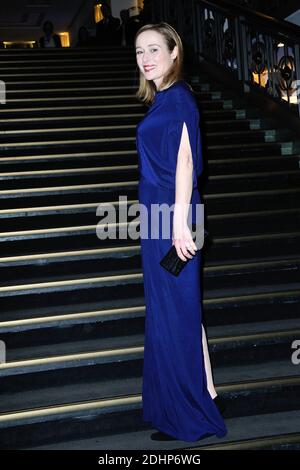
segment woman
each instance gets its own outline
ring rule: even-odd
[[[191,88],[182,78],[183,48],[179,34],[168,24],[163,22],[158,24],[149,24],[140,28],[135,38],[136,56],[140,74],[140,84],[137,96],[142,102],[152,105],[137,127],[136,141],[139,158],[140,176],[138,190],[140,209],[141,254],[146,308],[142,399],[143,403],[143,419],[150,422],[158,431],[151,435],[152,440],[167,440],[178,439],[188,441],[196,441],[206,436],[215,435],[222,437],[228,432],[215,399],[217,395],[213,383],[205,334],[202,323],[200,284],[201,251],[195,256],[197,249],[188,226],[188,203],[193,209],[202,202],[197,187],[197,179],[202,170],[202,162],[198,107]],[[191,258],[177,278],[158,264],[173,244],[179,257],[184,261]],[[171,236],[164,238],[160,225],[150,212],[154,204],[166,204],[170,207],[175,204],[168,221]],[[158,237],[151,237],[151,231],[146,229],[158,227]]]
[[[54,33],[54,26],[52,22],[48,20],[44,22],[43,27],[43,31],[45,34],[44,36],[40,38],[39,43],[39,47],[44,48],[60,48],[62,47],[61,40],[59,35]]]
[[[77,42],[76,47],[88,47],[95,46],[96,44],[96,39],[92,36],[90,36],[90,34],[88,30],[85,26],[81,26],[78,31],[78,38]]]

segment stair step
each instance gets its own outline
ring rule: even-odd
[[[124,66],[133,69],[136,65],[136,61],[134,56],[130,56],[126,57],[119,57],[116,61],[116,57],[78,58],[63,58],[63,63],[64,69],[68,70],[74,68],[81,70],[90,68],[94,69],[98,67],[112,69]],[[53,72],[57,71],[61,71],[62,64],[57,64],[57,58],[53,59],[49,59],[44,61],[36,60],[21,60],[23,59],[15,60],[1,60],[1,64],[2,68],[5,73],[18,70],[21,66],[23,72],[24,71],[45,70],[49,69]]]
[[[70,88],[67,87],[51,88],[17,89],[12,90],[12,87],[7,87],[6,92],[7,98],[7,102],[14,102],[19,95],[26,98],[20,98],[24,101],[27,100],[26,96],[33,96],[33,100],[38,96],[49,98],[53,95],[53,100],[61,96],[61,95],[67,98],[78,97],[81,99],[93,97],[93,94],[98,93],[101,95],[109,96],[117,93],[119,97],[128,96],[136,91],[138,88],[130,83],[129,85],[117,84],[114,86],[85,86],[83,90],[82,87]]]
[[[81,152],[45,154],[31,156],[27,155],[20,156],[16,155],[9,157],[0,157],[0,168],[1,172],[20,171],[50,170],[54,168],[58,170],[76,167],[85,168],[94,167],[101,164],[102,167],[107,166],[126,164],[127,165],[136,164],[138,158],[136,150],[115,151]],[[263,171],[276,171],[280,170],[284,171],[300,169],[300,155],[294,155],[280,155],[243,157],[238,159],[228,157],[224,159],[210,159],[209,163],[212,175],[225,175],[229,173],[237,173],[242,174],[248,171],[257,173],[259,169]]]
[[[98,136],[109,137],[122,137],[131,136],[135,137],[136,124],[125,124],[119,125],[93,125],[71,126],[66,125],[62,127],[52,127],[21,129],[8,129],[0,131],[0,142],[3,141],[6,143],[13,142],[25,142],[31,139],[36,139],[41,136],[43,141],[47,135],[50,139],[56,137],[56,139],[67,140],[76,133],[76,137],[85,137],[85,138]],[[225,144],[233,144],[238,140],[244,143],[254,140],[259,143],[272,142],[281,142],[285,139],[290,138],[290,135],[282,130],[275,131],[269,130],[265,130],[251,131],[222,132],[217,136],[216,133],[206,133],[207,142],[215,142],[216,136],[220,145]]]
[[[234,155],[234,152],[236,152],[236,157],[247,155],[253,155],[258,156],[260,152],[266,155],[276,154],[279,155],[289,155],[297,153],[297,146],[294,141],[286,140],[288,141],[275,143],[271,142],[238,143],[232,143],[226,144],[222,143],[214,145],[208,145],[207,147],[209,154],[215,157],[223,157],[226,155]]]
[[[51,90],[49,92],[45,93],[39,90],[41,96],[37,96],[38,92],[34,97],[29,96],[24,98],[21,98],[15,94],[14,98],[10,92],[11,97],[7,97],[4,113],[11,112],[15,112],[24,109],[28,104],[32,107],[49,107],[57,105],[60,106],[69,107],[73,104],[79,104],[84,107],[95,104],[101,105],[108,104],[106,105],[114,104],[118,106],[121,104],[139,104],[135,95],[137,88],[135,87],[131,87],[126,94],[126,90],[119,90],[119,87],[114,87],[115,90],[111,89],[109,93],[103,91],[101,95],[91,91],[85,96],[79,89],[77,96],[72,89],[69,97],[63,90],[59,93],[55,90],[56,96],[50,96]],[[232,100],[201,100],[201,106],[205,111],[210,110],[216,111],[217,110],[227,111],[228,110],[232,111],[234,107]]]
[[[42,113],[43,117],[50,116],[77,116],[75,115],[81,116],[83,112],[83,109],[91,115],[103,112],[108,116],[115,113],[126,114],[129,112],[127,111],[140,113],[143,108],[141,104],[135,102],[131,104],[132,103],[121,104],[123,103],[111,104],[86,105],[72,106],[63,106],[59,105],[55,106],[39,107],[36,101],[36,107],[8,108],[7,107],[1,112],[0,116],[4,119],[7,117],[18,117],[21,115],[22,117],[31,116],[33,117]]]
[[[25,155],[30,153],[32,156],[37,153],[50,152],[59,152],[68,150],[69,152],[78,150],[78,146],[83,146],[88,150],[98,150],[100,145],[102,150],[111,150],[113,145],[113,150],[134,150],[137,142],[135,137],[115,137],[91,138],[65,139],[61,135],[61,140],[57,139],[53,140],[44,140],[24,141],[16,142],[0,143],[0,150],[5,152],[6,156],[11,156],[17,152],[23,152]],[[224,157],[224,155],[236,156],[237,159],[240,154],[257,156],[261,151],[266,155],[275,154],[279,155],[297,153],[293,142],[285,142],[271,143],[259,142],[252,144],[229,144],[209,145],[207,148],[209,158],[213,158]]]
[[[41,129],[25,129],[0,131],[0,142],[2,141],[1,145],[8,145],[12,142],[30,144],[30,138],[35,140],[40,137],[42,139],[40,143],[42,145],[46,136],[50,139],[56,138],[58,140],[64,142],[71,138],[76,134],[76,137],[88,138],[98,137],[106,137],[125,138],[128,136],[135,140],[134,133],[136,125],[130,124],[132,125],[124,124],[126,125],[96,126],[74,127],[67,127],[63,128],[61,127]]]
[[[300,433],[291,433],[277,436],[273,436],[269,438],[263,437],[254,439],[250,439],[241,441],[234,443],[232,442],[227,444],[221,445],[213,445],[202,447],[202,450],[206,449],[207,450],[300,450]]]
[[[0,324],[1,335],[7,335],[11,338],[15,338],[16,344],[23,344],[24,338],[30,338],[26,342],[30,345],[41,339],[35,335],[36,329],[52,332],[54,328],[65,328],[82,327],[86,325],[92,325],[101,322],[102,328],[101,335],[114,332],[120,329],[122,336],[129,327],[131,332],[140,331],[142,318],[142,329],[145,312],[144,299],[134,298],[131,304],[125,304],[117,308],[109,306],[105,308],[100,304],[77,305],[68,307],[64,306],[52,309],[47,308],[28,311],[18,310],[3,314]],[[266,293],[209,299],[205,298],[203,302],[204,312],[204,318],[209,327],[213,326],[213,336],[236,334],[251,334],[255,332],[275,331],[279,326],[283,329],[299,327],[299,319],[293,315],[293,307],[295,312],[300,300],[300,289],[293,291],[271,291]],[[255,305],[255,313],[248,315]],[[219,313],[221,309],[223,313],[221,317]]]
[[[49,58],[62,59],[72,56],[76,57],[99,56],[99,53],[102,57],[106,55],[110,57],[114,55],[120,54],[118,55],[134,54],[134,48],[131,46],[121,46],[113,45],[108,47],[102,46],[94,46],[91,48],[84,48],[80,47],[72,48],[61,48],[47,49],[33,48],[29,50],[27,49],[1,49],[0,54],[0,59],[5,58],[11,58],[9,59],[18,58],[27,58],[40,60],[42,58],[46,60]]]
[[[144,316],[144,298],[135,296],[127,299],[104,301],[89,302],[85,303],[81,301],[75,304],[71,304],[37,306],[27,309],[23,305],[20,310],[19,304],[13,305],[12,309],[2,312],[0,326],[1,332],[19,332],[36,329],[40,327],[47,328],[58,327],[65,322],[71,325],[117,320],[121,324],[128,324],[132,318],[140,318]],[[218,326],[225,327],[229,325],[235,331],[235,325],[239,323],[239,327],[251,332],[251,325],[259,321],[268,323],[270,329],[273,321],[283,323],[298,318],[298,314],[300,299],[300,289],[289,290],[288,286],[275,286],[275,288],[271,287],[263,292],[242,293],[235,295],[226,295],[210,298],[205,294],[203,299],[204,319],[208,326],[214,326],[216,331]]]
[[[244,119],[228,119],[227,121],[214,119],[215,120],[211,120],[207,119],[203,123],[203,129],[208,132],[214,132],[217,128],[219,132],[234,131],[241,130],[245,131],[252,130],[262,130],[277,129],[281,124],[274,119],[266,118],[246,118]]]
[[[58,205],[88,203],[101,203],[113,201],[117,201],[121,196],[131,199],[138,199],[138,180],[130,180],[105,183],[81,184],[59,186],[52,186],[34,187],[19,189],[8,189],[0,191],[0,199],[2,199],[2,208],[6,209],[24,207],[34,207],[46,205]],[[207,214],[254,211],[259,206],[261,210],[291,208],[295,207],[294,201],[297,200],[300,189],[297,187],[284,187],[281,189],[267,189],[245,191],[223,192],[221,186],[220,191],[212,194],[206,194],[202,197],[202,201],[207,209]],[[39,205],[36,200],[38,196]]]
[[[116,356],[121,361],[142,359],[143,355],[136,355],[137,349],[144,345],[144,324],[145,310],[144,306],[129,308],[105,310],[82,314],[65,315],[59,319],[37,319],[33,322],[23,320],[11,322],[0,322],[1,337],[7,347],[6,363],[0,371],[3,376],[29,371],[52,370],[63,367],[81,366],[85,364],[86,359],[94,361],[98,364],[106,362],[112,363]],[[208,327],[209,344],[211,352],[211,360],[214,367],[224,367],[224,378],[230,374],[228,370],[230,365],[235,366],[237,357],[239,364],[253,364],[253,371],[263,360],[285,360],[290,351],[295,337],[300,331],[300,319],[286,318],[270,322],[256,322]],[[241,377],[249,378],[249,369]],[[295,366],[291,370],[295,374]],[[57,356],[64,356],[63,360]],[[87,323],[90,318],[92,323]]]
[[[77,175],[77,174],[82,175],[91,173],[95,173],[104,174],[108,172],[120,172],[136,170],[138,169],[138,165],[124,165],[122,166],[102,166],[85,168],[78,168],[56,169],[50,169],[45,172],[44,170],[25,171],[15,172],[0,172],[0,179],[1,181],[16,179],[20,180],[25,179],[31,179],[38,178],[36,179],[45,178],[50,178],[54,177],[58,175],[70,176]],[[286,174],[292,174],[296,173],[296,171],[287,171]]]
[[[41,99],[27,99],[24,103],[28,102],[37,106],[31,107],[10,107],[6,106],[1,112],[2,120],[14,114],[18,116],[21,112],[24,118],[24,113],[34,117],[34,113],[38,113],[42,112],[44,117],[55,113],[55,116],[61,116],[76,115],[76,111],[79,116],[82,116],[82,108],[87,109],[90,115],[93,110],[97,113],[97,110],[104,110],[109,115],[109,110],[112,113],[118,111],[119,114],[124,107],[124,111],[128,111],[128,109],[137,110],[146,109],[138,102],[122,104],[119,98],[117,104],[111,103],[112,99],[116,98],[116,96],[111,96],[106,99],[110,99],[110,104],[102,105],[89,105],[84,102],[81,106],[67,105],[61,106],[61,102],[64,98],[60,98],[57,100],[58,104],[56,106],[52,107],[48,105],[43,107],[37,105],[41,103]],[[251,118],[258,111],[254,109],[209,109],[211,102],[207,101],[205,106],[203,101],[201,104],[205,107],[202,111],[203,116],[211,119],[216,118],[224,120],[233,119],[239,120],[240,119]],[[128,97],[136,100],[134,93],[130,94],[125,98],[128,102]],[[52,103],[56,101],[52,98]],[[16,102],[20,102],[19,98]],[[78,97],[73,98],[78,100]],[[95,98],[92,98],[94,103]],[[63,114],[60,113],[62,110]]]
[[[209,164],[212,174],[217,175],[223,175],[230,171],[233,172],[247,172],[245,171],[254,172],[259,170],[263,171],[270,170],[275,171],[280,169],[284,170],[293,169],[300,169],[300,155],[272,155],[271,156],[247,157],[242,157],[238,160],[234,158],[217,159],[215,160],[211,159]],[[1,165],[1,158],[0,163]]]
[[[141,394],[133,394],[73,403],[66,403],[56,406],[5,413],[0,416],[0,428],[8,430],[1,434],[1,448],[27,447],[34,442],[35,446],[74,439],[74,434],[76,438],[91,437],[108,434],[141,430],[147,428],[146,424],[142,423],[141,410]],[[226,398],[228,417],[256,415],[270,413],[295,411],[299,405],[299,397],[300,377],[275,377],[264,380],[256,380],[219,386],[218,391]],[[244,395],[247,388],[251,392]],[[27,432],[23,433],[25,425]]]
[[[206,137],[208,144],[218,141],[218,145],[223,144],[230,144],[236,142],[245,144],[249,142],[250,144],[254,140],[257,142],[275,142],[287,140],[291,138],[291,135],[289,129],[280,129],[244,130],[233,130],[232,128],[230,132],[229,130],[223,131],[213,132],[211,131],[206,133]]]
[[[51,124],[57,126],[62,125],[66,128],[71,127],[72,123],[83,127],[93,121],[93,124],[99,124],[104,123],[108,127],[114,124],[128,123],[129,127],[135,128],[138,123],[143,116],[143,113],[128,113],[124,114],[114,114],[107,116],[105,114],[101,114],[82,116],[65,116],[29,118],[16,118],[0,120],[1,127],[3,131],[20,131],[26,130],[31,131],[34,123],[34,130],[36,131],[41,128],[45,129],[49,129]]]
[[[8,75],[9,80],[6,80],[7,90],[11,92],[15,92],[19,93],[22,89],[25,91],[34,93],[41,89],[53,89],[51,90],[64,89],[67,91],[74,90],[80,90],[84,91],[89,90],[101,90],[108,87],[118,88],[119,87],[122,89],[131,88],[136,82],[133,79],[132,74],[129,72],[127,77],[118,75],[111,77],[103,77],[103,75],[87,74],[87,77],[83,77],[81,72],[76,79],[76,74],[69,76],[62,75],[60,79],[60,74],[54,74],[52,80],[49,80],[49,76],[46,74],[41,74],[40,80],[31,80],[29,75],[24,77],[27,80],[20,81],[15,79],[20,78],[18,74],[16,77]],[[31,77],[36,79],[36,76]],[[135,88],[137,88],[136,83]]]
[[[229,185],[232,190],[252,190],[250,189],[260,190],[276,188],[280,189],[297,187],[299,184],[300,172],[299,168],[292,170],[271,170],[264,172],[263,171],[257,172],[250,172],[229,174],[213,175],[208,177],[205,186],[205,192],[208,194],[212,194],[228,187]]]
[[[4,233],[15,231],[19,234],[20,223],[22,223],[22,231],[29,230],[37,230],[44,229],[83,226],[93,225],[101,221],[97,217],[96,211],[100,202],[86,204],[71,204],[56,206],[45,206],[14,208],[9,208],[0,210],[0,236]],[[280,217],[280,224],[286,231],[296,229],[299,225],[300,208],[293,209],[256,210],[250,211],[213,214],[207,216],[211,233],[216,237],[221,236],[224,231],[224,220],[231,228],[224,233],[228,235],[236,235],[241,234],[241,223],[243,227],[243,232],[249,235],[252,233],[265,232],[269,233],[278,229],[278,217]],[[103,208],[114,206],[117,216],[121,207],[127,211],[132,204],[139,204],[138,200],[128,200],[110,201],[103,204]]]
[[[90,185],[101,183],[112,184],[119,180],[121,185],[126,184],[126,181],[139,181],[138,165],[115,165],[113,166],[102,166],[86,168],[75,168],[27,171],[23,172],[0,172],[0,186],[1,190],[10,190],[33,189],[46,187],[84,185]],[[230,185],[231,191],[260,190],[266,190],[275,188],[282,189],[286,188],[290,189],[299,187],[300,173],[299,169],[287,170],[250,173],[242,173],[215,175],[209,176],[204,187],[207,195],[225,191]]]
[[[228,434],[221,441],[216,437],[208,437],[195,443],[189,443],[185,441],[160,442],[151,440],[150,436],[153,431],[153,429],[102,435],[100,432],[96,435],[80,439],[67,440],[62,442],[45,443],[44,445],[26,447],[30,450],[143,450],[171,450],[175,449],[184,450],[275,450],[299,450],[300,436],[298,424],[300,416],[299,411],[287,411],[242,417],[230,418],[225,421],[228,429]]]
[[[1,391],[1,404],[0,425],[1,429],[1,419],[4,413],[2,403],[6,403],[5,414],[20,410],[33,409],[32,405],[38,402],[40,407],[55,406],[61,403],[84,401],[86,396],[90,395],[91,399],[104,399],[113,398],[119,395],[128,395],[140,393],[142,382],[142,360],[143,346],[132,348],[76,354],[65,356],[47,357],[8,363],[6,369],[0,369],[2,386]],[[298,383],[300,378],[295,365],[287,363],[284,356],[281,360],[277,358],[273,361],[266,360],[258,364],[247,364],[247,373],[245,373],[245,364],[228,366],[227,368],[215,366],[215,378],[216,388],[222,393],[225,389],[229,398],[235,386],[241,390],[250,382],[253,388],[257,382],[270,381]],[[48,381],[52,386],[51,392],[44,391]],[[235,355],[243,354],[243,348],[237,348]],[[231,412],[227,413],[227,417],[235,413],[233,406]],[[22,380],[22,393],[19,387]],[[72,385],[72,380],[76,386]]]
[[[96,235],[96,224],[100,221],[95,219],[95,223],[91,225],[81,225],[66,227],[67,226],[30,230],[18,230],[11,232],[4,232],[0,233],[1,248],[1,256],[5,256],[9,247],[11,255],[30,255],[50,251],[54,252],[68,250],[94,249],[99,249],[100,245],[100,241]],[[211,249],[204,253],[205,259],[219,264],[221,259],[223,261],[257,258],[258,254],[264,256],[275,257],[279,252],[283,256],[294,256],[297,252],[299,255],[299,244],[300,232],[296,228],[292,231],[285,231],[281,228],[281,232],[277,230],[268,233],[240,234],[233,236],[224,236],[213,233],[213,240]],[[115,239],[101,240],[101,248],[118,246],[120,243],[118,237]],[[129,246],[137,243],[128,238],[121,241],[123,246]],[[120,230],[128,230],[126,225],[116,226],[116,234]]]
[[[131,102],[136,105],[137,101],[134,89],[126,93],[118,92],[118,86],[115,94],[112,90],[112,94],[103,93],[102,95],[90,93],[88,96],[83,96],[81,91],[77,97],[73,93],[68,98],[62,91],[62,96],[45,96],[44,93],[42,97],[12,98],[6,99],[6,108],[17,110],[23,105],[29,104],[34,107],[34,105],[38,106],[42,105],[47,106],[56,104],[60,105],[64,104],[65,106],[69,104],[71,105],[75,102],[80,104],[84,107],[89,104],[97,103],[100,104],[130,104]],[[212,103],[207,102],[207,107]]]
[[[68,303],[66,292],[72,292],[72,302],[79,300],[85,302],[88,298],[92,303],[98,299],[107,300],[111,297],[122,299],[143,295],[143,276],[141,270],[137,267],[107,271],[103,270],[99,271],[99,262],[90,263],[85,272],[79,271],[87,266],[85,262],[76,269],[74,263],[72,267],[72,273],[64,272],[70,268],[69,264],[58,273],[46,273],[42,277],[38,275],[43,273],[43,268],[35,268],[35,277],[31,274],[24,284],[24,278],[8,279],[0,288],[0,295],[3,309],[13,310],[16,303],[21,301],[24,308],[33,308],[39,302],[40,307],[47,305],[55,306]],[[269,290],[276,285],[279,290],[299,289],[299,263],[297,259],[288,260],[238,264],[234,265],[211,267],[206,269],[204,280],[204,298],[216,298],[235,295],[239,292],[251,293]],[[268,282],[264,281],[267,276]]]
[[[27,72],[23,73],[21,69],[17,73],[13,70],[6,72],[1,75],[4,80],[8,83],[21,80],[24,84],[29,81],[33,81],[39,78],[39,82],[43,83],[52,77],[56,78],[71,81],[77,77],[82,81],[82,79],[96,79],[100,81],[103,79],[112,82],[116,80],[128,79],[130,76],[132,81],[136,79],[135,70],[130,66],[124,67],[120,70],[115,68],[110,70],[96,67],[96,69],[78,70],[78,68],[72,71],[68,70],[62,72],[61,69],[53,71],[54,70]],[[209,89],[207,84],[205,90]]]
[[[28,270],[28,276],[33,265],[35,273],[40,272],[42,278],[42,271],[53,270],[55,266],[58,273],[63,273],[69,270],[74,273],[75,265],[79,263],[85,266],[81,272],[89,272],[94,263],[96,267],[100,260],[105,260],[106,271],[108,272],[117,266],[121,269],[128,268],[140,268],[140,240],[134,240],[127,237],[126,246],[119,238],[103,240],[98,240],[99,249],[87,249],[74,251],[52,252],[12,256],[0,257],[0,272],[5,270],[6,276],[6,281],[8,281],[20,272],[21,279],[23,275],[23,270]],[[272,259],[265,258],[253,260],[253,264],[248,260],[220,261],[218,267],[215,262],[208,260],[204,269],[205,273],[215,273],[216,270],[234,270],[244,266],[255,269],[269,265],[280,266],[298,264],[298,256],[275,259],[275,253]],[[72,263],[68,269],[66,262]],[[60,262],[64,265],[59,267]],[[121,229],[117,230],[120,234]],[[81,267],[78,265],[79,272]],[[66,226],[64,230],[68,231]],[[102,245],[111,245],[105,247]]]
[[[76,74],[72,76],[72,78],[57,79],[59,74],[54,75],[55,79],[51,80],[31,80],[19,81],[7,80],[7,94],[18,94],[22,92],[35,94],[43,91],[44,93],[61,92],[59,91],[71,92],[82,91],[87,93],[93,91],[99,91],[115,89],[126,90],[126,89],[137,88],[137,81],[133,79],[132,73],[128,72],[128,77],[120,76],[114,77],[110,79],[106,78],[88,78],[83,81],[82,79],[76,79]],[[232,100],[235,96],[232,92],[220,89],[215,89],[210,85],[203,83],[192,87],[193,88],[195,95],[205,100]],[[14,75],[5,75],[9,78],[14,78]],[[114,87],[110,86],[115,83]],[[93,74],[89,75],[89,77],[93,76]],[[92,86],[93,82],[96,86]],[[25,77],[29,75],[26,73]]]

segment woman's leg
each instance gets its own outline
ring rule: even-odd
[[[207,340],[205,330],[203,324],[202,325],[202,342],[204,358],[205,367],[207,382],[207,388],[213,400],[217,395],[217,393],[214,386],[212,374],[211,365],[209,355]]]

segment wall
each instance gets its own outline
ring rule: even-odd
[[[299,26],[300,26],[300,10],[298,10],[289,16],[285,18],[285,20],[295,24]]]
[[[137,7],[139,2],[137,1],[139,0],[111,0],[112,14],[115,17],[119,17],[120,19],[120,11],[123,9],[127,9],[133,7]]]
[[[75,46],[77,42],[78,36],[78,32],[79,28],[83,25],[87,27],[91,35],[95,35],[95,28],[96,26],[94,20],[94,8],[95,0],[86,0],[81,4],[81,8],[78,11],[76,16],[72,20],[68,26],[68,30],[70,34],[70,38],[71,46]]]

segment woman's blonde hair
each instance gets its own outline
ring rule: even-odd
[[[153,102],[156,91],[160,91],[162,89],[167,88],[172,84],[178,80],[183,79],[183,56],[184,54],[182,42],[180,37],[174,28],[169,24],[165,22],[161,22],[157,24],[147,24],[141,27],[136,34],[135,39],[135,46],[137,38],[142,32],[150,30],[156,31],[161,34],[164,38],[168,48],[171,53],[177,44],[178,50],[177,57],[175,58],[173,63],[164,77],[159,90],[156,90],[155,84],[150,80],[146,80],[141,70],[139,76],[139,88],[136,94],[137,98],[147,105]]]

